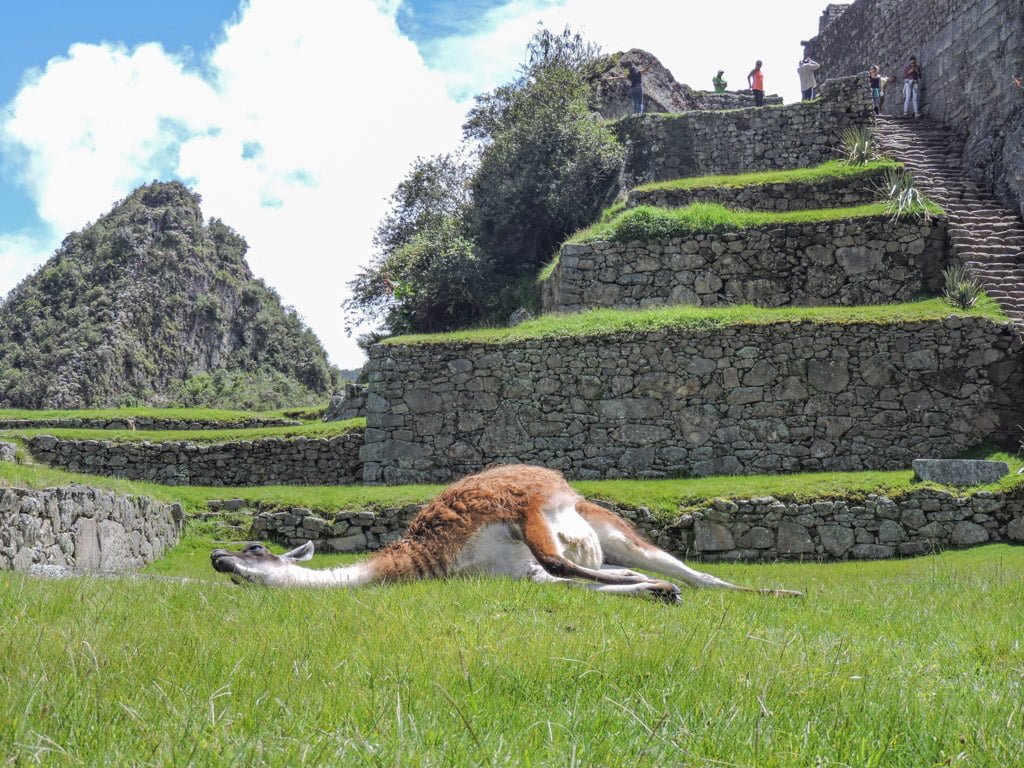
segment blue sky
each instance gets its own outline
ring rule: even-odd
[[[251,267],[299,311],[324,342],[333,361],[345,368],[360,365],[361,353],[344,333],[341,306],[348,280],[372,257],[372,230],[386,209],[386,199],[416,156],[456,149],[462,119],[474,95],[510,79],[523,59],[525,44],[540,21],[559,31],[567,22],[608,51],[640,47],[656,54],[681,82],[704,88],[719,67],[738,85],[756,57],[764,59],[768,88],[791,100],[799,97],[794,68],[800,53],[799,41],[813,35],[825,0],[721,0],[715,4],[690,0],[646,0],[634,14],[626,3],[597,0],[177,0],[171,4],[125,0],[0,0],[0,297],[48,257],[66,234],[96,219],[135,187],[156,178],[181,178],[203,195],[204,215],[220,217],[249,240]]]

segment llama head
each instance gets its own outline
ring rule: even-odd
[[[250,582],[269,586],[287,584],[287,574],[296,564],[313,558],[314,546],[310,540],[306,543],[288,552],[278,555],[274,554],[261,544],[250,544],[238,551],[216,549],[211,552],[211,561],[213,568],[217,571],[231,574],[232,579],[238,583]]]

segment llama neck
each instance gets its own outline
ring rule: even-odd
[[[363,563],[321,570],[316,570],[297,566],[289,570],[282,586],[339,588],[358,587],[370,583],[373,579],[372,573],[368,567],[368,563]]]

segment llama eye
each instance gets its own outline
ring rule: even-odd
[[[246,547],[243,551],[248,554],[260,554],[264,552],[265,548],[261,545],[255,544],[251,544]]]

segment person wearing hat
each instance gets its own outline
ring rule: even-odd
[[[724,93],[727,87],[727,83],[724,77],[724,70],[719,70],[717,74],[712,80],[715,93]]]

